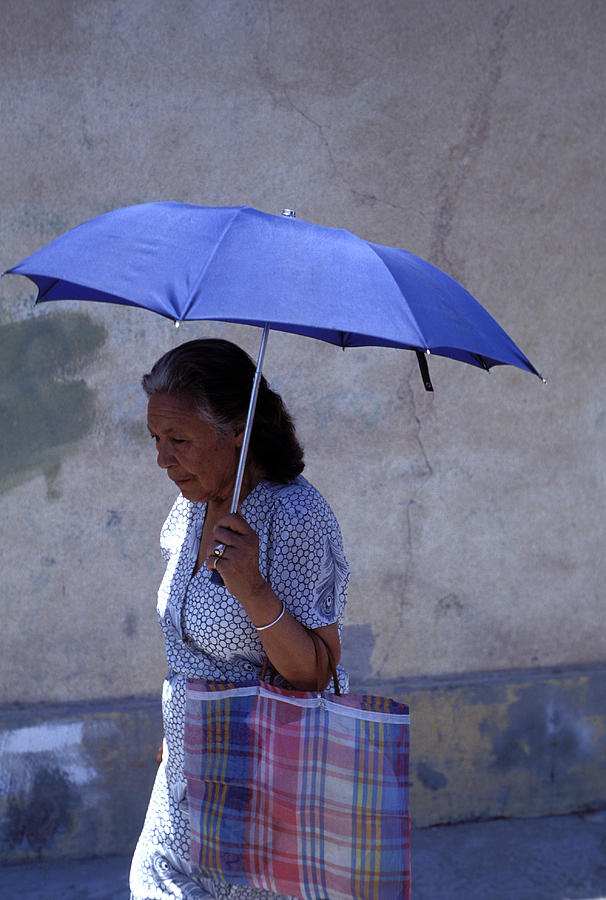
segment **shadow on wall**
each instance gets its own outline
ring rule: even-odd
[[[361,625],[347,625],[343,627],[342,642],[342,661],[349,674],[353,687],[373,677],[373,671],[371,665],[371,656],[374,648],[375,640],[371,626],[367,624]]]
[[[86,435],[92,427],[95,416],[95,391],[89,388],[83,380],[75,377],[81,368],[92,362],[106,339],[107,330],[84,313],[64,313],[0,325],[0,493],[5,491],[39,474],[44,474],[47,480],[49,498],[53,498],[53,481],[66,454],[74,452],[76,442]]]

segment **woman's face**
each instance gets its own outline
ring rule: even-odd
[[[188,399],[160,392],[151,397],[148,404],[148,428],[156,443],[158,465],[166,470],[169,477],[179,488],[186,499],[199,502],[223,503],[231,498],[243,436],[242,431],[224,436],[199,417]]]

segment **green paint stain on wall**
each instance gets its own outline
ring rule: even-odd
[[[92,362],[106,338],[106,330],[85,314],[65,313],[59,315],[36,318],[0,326],[0,491],[5,491],[39,474],[52,481],[64,457],[74,452],[77,442],[89,432],[95,419],[95,393],[78,374],[82,368]]]

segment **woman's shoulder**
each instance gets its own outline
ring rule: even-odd
[[[263,510],[262,516],[265,520],[266,525],[274,528],[283,526],[288,529],[319,530],[330,535],[341,536],[337,520],[329,504],[320,491],[302,476],[298,476],[294,481],[284,484],[267,481],[261,483],[257,499]]]
[[[190,527],[202,519],[205,505],[188,500],[180,493],[175,501],[162,527],[160,538],[160,542],[163,553],[170,553],[179,549]]]
[[[266,504],[272,506],[274,510],[297,515],[308,513],[312,509],[332,514],[330,506],[319,490],[301,475],[292,481],[285,484],[268,481],[263,481],[260,486],[262,495]]]

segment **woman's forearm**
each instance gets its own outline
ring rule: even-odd
[[[228,591],[240,602],[250,619],[257,628],[259,637],[273,667],[298,690],[315,690],[319,682],[322,688],[326,687],[330,676],[328,653],[323,646],[319,652],[320,658],[318,667],[314,642],[306,628],[286,611],[282,614],[282,602],[259,572],[259,538],[240,514],[231,514],[221,518],[213,528],[213,537],[222,547],[219,556],[211,555],[206,560],[206,566],[219,572]],[[335,624],[315,629],[329,645],[336,666],[340,656],[339,627]]]
[[[314,642],[307,630],[285,609],[282,615],[282,603],[267,583],[263,582],[263,586],[257,586],[256,590],[239,599],[254,625],[259,628],[258,634],[272,666],[295,688],[301,690],[316,690],[319,682],[321,689],[325,688],[331,676],[328,654],[322,645],[320,650],[319,669]],[[336,665],[340,655],[340,647],[336,623],[317,630],[330,647]]]

